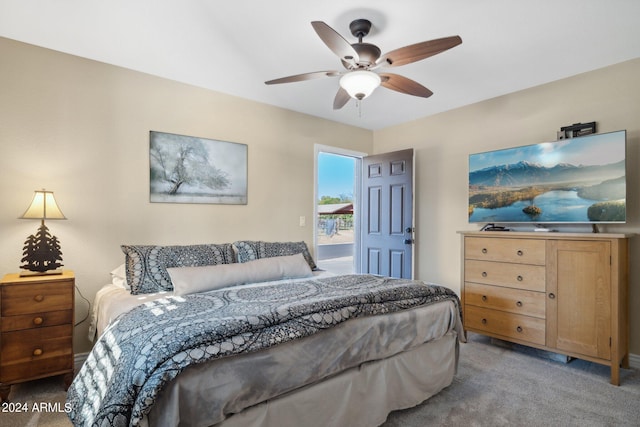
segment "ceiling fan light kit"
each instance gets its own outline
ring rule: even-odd
[[[322,21],[315,21],[311,23],[314,29],[325,45],[339,57],[346,71],[324,71],[307,73],[266,81],[266,85],[303,81],[319,78],[340,76],[340,86],[334,100],[333,109],[340,109],[352,98],[359,101],[365,99],[379,86],[405,94],[426,98],[434,94],[430,90],[415,81],[397,74],[373,72],[379,68],[395,67],[416,62],[447,50],[462,43],[460,36],[454,36],[422,42],[400,48],[382,55],[381,50],[375,45],[363,42],[363,37],[368,36],[372,23],[365,19],[358,19],[351,22],[350,29],[352,35],[358,39],[357,43],[351,44],[332,28]]]
[[[369,96],[381,83],[381,79],[378,74],[367,70],[356,70],[343,75],[340,79],[340,86],[347,91],[347,92],[353,99],[362,100]]]

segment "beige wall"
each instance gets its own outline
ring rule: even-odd
[[[507,95],[405,124],[374,132],[374,152],[378,153],[410,147],[415,148],[416,164],[416,183],[417,239],[416,270],[418,278],[441,283],[460,291],[460,238],[455,232],[479,228],[468,223],[467,213],[468,155],[477,152],[554,140],[559,127],[574,123],[596,121],[599,133],[627,129],[627,171],[628,175],[627,224],[601,226],[601,231],[640,234],[640,198],[638,192],[640,176],[640,59],[631,61]],[[640,236],[631,240],[630,259],[630,323],[631,353],[640,355],[640,273]],[[577,230],[591,231],[583,226]]]
[[[91,302],[98,288],[109,281],[109,271],[123,261],[119,244],[180,244],[233,241],[237,239],[304,240],[312,244],[313,188],[313,156],[315,143],[363,152],[382,152],[413,147],[416,153],[416,221],[417,231],[416,276],[459,289],[460,245],[456,231],[475,228],[467,223],[467,155],[471,153],[556,139],[556,132],[562,125],[597,120],[599,131],[628,130],[628,225],[605,227],[604,231],[640,233],[640,201],[637,193],[640,158],[640,59],[505,96],[380,131],[372,132],[331,122],[116,67],[0,38],[0,170],[3,178],[0,182],[0,273],[17,271],[25,238],[37,230],[37,222],[17,219],[27,207],[36,188],[52,189],[68,221],[49,221],[50,230],[61,239],[65,267],[76,271],[78,288]],[[249,202],[246,206],[167,204],[149,203],[148,132],[152,130],[246,143],[249,151]],[[632,262],[640,250],[640,237],[631,244],[631,352],[640,355],[640,316],[640,284],[640,264]],[[76,351],[85,351],[90,347],[85,338],[88,321],[76,329]],[[77,295],[76,320],[84,317],[87,305]],[[306,215],[307,227],[299,227],[298,218]]]
[[[119,244],[179,244],[229,242],[239,239],[304,240],[311,246],[313,242],[313,184],[314,143],[324,144],[362,152],[372,152],[371,132],[112,66],[0,38],[0,169],[2,176],[0,183],[0,272],[17,272],[25,238],[36,231],[39,222],[17,219],[27,207],[36,189],[52,189],[68,221],[48,221],[48,227],[61,241],[65,267],[76,271],[78,289],[92,302],[97,289],[110,281],[109,272],[124,260]],[[248,144],[248,205],[201,205],[149,203],[149,134],[151,130],[231,141]],[[88,321],[76,328],[76,351],[87,351],[90,343],[85,339]],[[86,313],[86,305],[76,293],[76,317],[79,321]],[[307,227],[299,227],[299,216],[307,216]]]

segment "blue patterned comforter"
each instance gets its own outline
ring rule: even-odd
[[[450,289],[417,281],[394,279],[368,275],[349,275],[317,279],[271,283],[261,286],[235,287],[181,297],[174,296],[144,304],[119,317],[101,336],[69,389],[67,400],[71,405],[70,420],[77,426],[136,426],[149,411],[162,387],[188,366],[231,355],[255,351],[310,335],[356,317],[384,314],[446,300],[452,300],[460,307],[456,294]]]

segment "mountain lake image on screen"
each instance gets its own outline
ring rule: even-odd
[[[625,223],[626,216],[626,130],[590,135],[562,140],[474,154],[469,155],[469,223]]]

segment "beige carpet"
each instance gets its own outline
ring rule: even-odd
[[[451,386],[421,405],[391,414],[383,427],[465,426],[524,426],[528,427],[547,426],[640,426],[640,372],[636,370],[622,370],[622,384],[619,388],[609,384],[609,368],[578,360],[566,364],[547,358],[543,353],[519,346],[515,350],[491,343],[488,338],[471,334],[469,343],[461,345],[461,360],[458,373]],[[63,411],[65,398],[60,379],[47,379],[13,387],[9,400],[15,404],[27,404],[25,413],[0,412],[0,427],[42,426],[57,427],[71,425],[63,412],[55,412],[58,406]],[[37,406],[45,403],[44,412],[32,412],[34,402]]]
[[[418,407],[392,413],[383,427],[428,426],[524,426],[528,427],[547,426],[574,426],[578,427],[601,426],[640,426],[640,370],[630,369],[621,371],[621,387],[609,384],[610,372],[608,367],[579,360],[563,363],[557,361],[547,353],[519,345],[512,349],[492,343],[489,338],[470,333],[469,343],[462,345],[459,370],[451,386]]]
[[[2,403],[2,411],[0,415],[0,427],[34,427],[38,426],[59,427],[72,425],[66,416],[65,409],[66,394],[61,377],[52,377],[27,383],[19,384],[12,387],[8,402]]]

